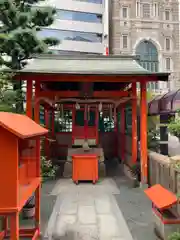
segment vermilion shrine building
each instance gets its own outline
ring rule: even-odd
[[[137,83],[140,84],[140,148],[141,174],[141,182],[147,183],[147,110],[146,87],[148,82],[155,81],[168,81],[168,73],[152,73],[141,67],[133,57],[129,56],[66,56],[43,55],[35,58],[22,70],[16,74],[16,80],[27,80],[27,115],[38,123],[40,122],[40,107],[44,106],[44,116],[45,124],[50,130],[52,137],[56,137],[57,141],[56,149],[58,150],[56,154],[67,156],[67,149],[73,145],[82,145],[82,140],[87,139],[90,145],[94,147],[101,146],[105,155],[111,157],[117,156],[126,164],[131,166],[135,164],[138,158],[137,113]],[[57,131],[55,127],[55,120],[57,111],[61,111],[64,115],[71,111],[69,118],[72,124],[71,129],[65,126]],[[132,127],[128,128],[127,125],[126,106],[129,105],[132,111],[132,116],[130,119]],[[113,126],[109,132],[107,125],[104,121],[105,118],[112,118]],[[47,154],[50,154],[50,144],[46,140],[46,148]],[[33,83],[35,83],[35,96],[33,96]]]

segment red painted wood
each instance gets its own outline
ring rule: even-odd
[[[146,86],[146,82],[142,83],[141,84],[141,94],[140,111],[140,117],[141,115],[140,122],[140,136],[141,142],[140,141],[141,148],[140,146],[141,164],[141,179],[142,183],[147,183],[147,177],[148,173],[147,168],[147,99]]]
[[[138,141],[137,136],[137,96],[136,83],[132,83],[132,98],[133,96],[132,103],[132,164],[136,163],[137,159],[137,139]]]

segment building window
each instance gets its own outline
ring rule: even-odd
[[[170,58],[166,58],[166,70],[169,71],[171,70],[171,59]]]
[[[168,21],[170,20],[170,10],[165,10],[165,20]]]
[[[76,21],[91,22],[98,23],[102,23],[102,15],[100,15],[92,13],[88,13],[75,11],[61,10],[56,10],[56,13],[57,19],[66,20]]]
[[[166,51],[170,51],[171,47],[171,45],[170,38],[166,38],[165,41],[165,47]]]
[[[123,43],[123,48],[126,49],[128,48],[128,36],[127,35],[123,35],[122,37]]]
[[[66,40],[76,41],[89,42],[102,42],[102,36],[101,34],[91,33],[83,32],[63,30],[51,29],[42,29],[39,33],[38,31],[38,36],[41,38],[52,37],[56,38],[61,41]]]
[[[154,17],[158,17],[159,15],[159,7],[158,3],[154,3],[153,6],[153,15]]]
[[[145,3],[143,4],[142,5],[142,9],[143,17],[146,18],[150,18],[151,16],[151,5],[149,3]]]
[[[123,18],[127,18],[128,16],[128,8],[127,7],[123,7],[122,10],[122,16]]]
[[[140,17],[140,2],[138,0],[136,3],[136,16],[139,17]]]
[[[159,70],[158,52],[156,47],[152,42],[148,41],[145,40],[138,45],[136,49],[136,54],[139,58],[139,64],[144,68],[151,72],[158,72]],[[153,82],[152,82],[148,84],[148,89],[151,90],[156,91],[154,90],[158,89],[158,84]]]

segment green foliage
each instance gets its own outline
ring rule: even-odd
[[[158,130],[154,129],[150,129],[148,132],[147,140],[148,148],[148,149],[158,152],[159,148],[159,139],[160,135]]]
[[[168,125],[168,129],[171,134],[179,138],[180,138],[180,119],[178,118],[176,119],[173,120],[173,118]]]
[[[36,54],[40,54],[48,52],[48,46],[54,46],[60,42],[56,39],[52,38],[38,39],[37,32],[41,30],[42,27],[46,27],[52,24],[54,20],[55,9],[50,7],[38,7],[34,5],[44,0],[0,0],[0,52],[0,64],[8,67],[14,70],[20,70],[27,64],[27,60],[32,58]],[[22,81],[15,82],[13,88],[16,92],[16,112],[23,113],[23,100],[22,85]]]
[[[180,232],[175,232],[170,236],[169,236],[168,240],[180,240]]]
[[[44,156],[41,156],[41,175],[43,180],[45,180],[49,178],[53,178],[57,175],[56,174],[58,167],[53,165],[51,160],[46,160],[48,159]]]
[[[0,111],[10,112],[14,112],[15,110],[14,104],[16,100],[17,101],[18,101],[16,92],[13,91],[11,79],[12,78],[12,74],[7,74],[0,72]]]
[[[0,63],[5,65],[13,69],[19,69],[23,68],[26,63],[26,60],[30,58],[35,54],[45,53],[48,49],[48,46],[53,46],[58,44],[58,40],[53,38],[47,38],[40,40],[37,36],[37,32],[41,30],[42,27],[46,27],[52,24],[54,20],[55,9],[50,7],[35,7],[34,3],[35,4],[43,0],[14,0],[16,1],[8,0],[0,0],[0,19],[1,23],[0,30]],[[11,57],[7,59],[3,57],[4,55]]]

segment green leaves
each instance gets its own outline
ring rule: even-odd
[[[50,7],[35,7],[33,4],[39,3],[39,0],[0,0],[0,20],[2,24],[0,28],[0,54],[11,57],[7,60],[0,59],[0,63],[5,65],[13,69],[20,69],[24,67],[24,61],[31,58],[35,54],[40,54],[48,51],[48,46],[53,46],[59,43],[58,39],[49,38],[41,40],[37,37],[37,33],[42,27],[46,27],[52,24],[54,20],[55,9]]]
[[[173,135],[179,138],[180,138],[180,119],[179,118],[174,120],[173,121],[172,119],[168,125],[169,132]]]
[[[168,240],[180,240],[180,232],[175,232],[170,236],[169,236]]]

